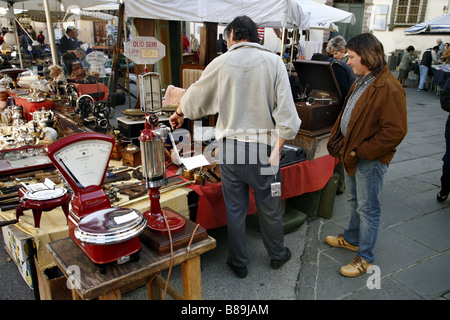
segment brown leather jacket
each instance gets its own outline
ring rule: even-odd
[[[347,136],[344,138],[340,129],[342,110],[331,132],[327,147],[330,154],[335,157],[339,156],[348,174],[353,175],[355,171],[358,158],[362,159],[373,160],[377,159],[384,164],[389,164],[393,157],[396,151],[396,147],[401,143],[407,132],[407,122],[406,95],[404,90],[399,82],[392,74],[386,64],[384,67],[358,100],[353,110],[348,126]],[[343,106],[345,106],[348,98],[355,88],[355,82],[350,89]]]

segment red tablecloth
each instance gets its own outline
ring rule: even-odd
[[[45,100],[41,102],[30,102],[25,99],[14,97],[14,103],[19,106],[23,107],[23,113],[24,120],[28,122],[28,121],[32,120],[32,115],[30,114],[38,110],[46,109],[51,109],[53,106],[53,102],[49,100]]]
[[[309,161],[309,160],[301,162],[285,167],[281,168],[282,180],[282,199],[289,198],[303,194],[320,190],[324,187],[331,177],[338,160],[328,155]],[[226,225],[225,203],[222,194],[221,183],[209,184],[203,186],[193,185],[188,187],[195,191],[199,196],[196,222],[206,229],[210,229],[220,227]],[[253,190],[250,190],[250,197],[248,209],[248,215],[257,212],[254,197]]]

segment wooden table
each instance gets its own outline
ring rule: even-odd
[[[161,287],[165,287],[165,281],[158,273],[169,268],[171,259],[170,254],[160,256],[143,244],[139,261],[131,261],[121,265],[114,263],[108,265],[105,274],[101,274],[99,270],[71,238],[66,238],[46,244],[48,250],[65,276],[70,280],[76,280],[72,293],[73,299],[88,299],[113,300],[120,299],[122,293],[146,284],[147,288],[147,298],[152,299],[161,299]],[[216,247],[216,240],[208,236],[208,238],[190,245],[192,246],[189,255],[184,247],[173,252],[173,266],[181,263],[182,273],[182,285],[183,291],[182,295],[169,285],[166,293],[176,299],[196,300],[201,299],[201,276],[200,255]]]

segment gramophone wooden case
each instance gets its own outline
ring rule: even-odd
[[[293,62],[300,82],[300,86],[299,99],[296,99],[295,104],[299,116],[302,121],[299,133],[312,136],[321,135],[330,132],[341,110],[343,101],[333,68],[331,63],[326,61],[320,61],[301,60]]]

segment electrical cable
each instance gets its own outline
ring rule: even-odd
[[[163,210],[162,211],[162,215],[166,225],[168,232],[170,247],[170,251],[171,257],[169,265],[169,269],[168,273],[164,290],[162,300],[165,300],[165,297],[168,286],[172,268],[173,264],[173,258],[174,260],[173,251],[173,245],[170,227],[167,221],[166,216]]]
[[[186,254],[189,255],[191,247],[192,242],[194,237],[197,230],[200,225],[201,224],[197,224],[194,230],[193,231],[191,236],[187,247],[187,251]]]

